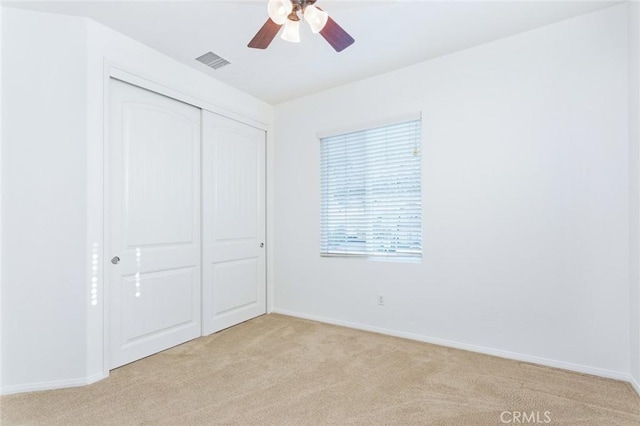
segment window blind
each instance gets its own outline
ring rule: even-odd
[[[422,213],[421,120],[417,119],[333,136],[321,138],[321,255],[346,255],[400,257],[422,257]]]

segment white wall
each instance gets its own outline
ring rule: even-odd
[[[627,6],[623,4],[373,78],[277,105],[275,119],[275,311],[387,332],[625,379],[629,371],[629,282],[627,34]],[[380,120],[417,111],[423,111],[424,209],[424,259],[421,265],[319,257],[319,148],[316,132]],[[376,294],[385,294],[385,307],[376,306]]]
[[[152,83],[208,105],[215,111],[270,125],[272,118],[271,106],[179,63],[150,48],[90,20],[2,7],[2,93],[3,111],[1,183],[2,187],[2,292],[0,320],[2,327],[2,393],[86,384],[104,377],[106,372],[103,354],[103,320],[105,297],[102,278],[103,246],[103,137],[105,68],[107,63]],[[95,251],[98,256],[98,292],[96,305],[91,304],[92,255]]]
[[[84,20],[44,14],[36,14],[3,8],[2,80],[3,121],[2,138],[2,295],[2,387],[26,383],[59,382],[84,376],[85,326],[83,289],[85,252],[85,141],[87,112],[85,106],[86,88],[82,82],[86,79],[86,26]]]
[[[629,180],[630,198],[630,301],[631,328],[630,330],[631,374],[635,382],[636,389],[640,394],[640,4],[637,0],[629,3],[629,139],[630,143],[629,158],[630,182]]]

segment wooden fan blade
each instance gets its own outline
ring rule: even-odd
[[[269,18],[266,22],[249,43],[247,47],[261,49],[266,49],[270,44],[280,29],[281,25],[275,23]]]
[[[323,29],[319,32],[337,52],[340,52],[349,46],[354,43],[355,40],[341,27],[330,17],[329,17],[327,22]]]

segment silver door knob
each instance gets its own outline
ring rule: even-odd
[[[119,263],[120,259],[118,256],[116,256],[111,259],[111,263],[114,264],[114,265]]]
[[[260,247],[263,248],[264,247],[264,243],[260,243]]]

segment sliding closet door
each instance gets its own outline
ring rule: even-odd
[[[200,336],[201,332],[200,205],[200,169],[201,113],[199,109],[167,97],[113,79],[110,84],[109,132],[108,147],[107,252],[111,262],[107,264],[109,304],[109,324],[110,367],[114,368]]]
[[[238,122],[203,110],[203,144],[202,148],[203,174],[203,334],[209,334],[266,313],[265,240],[265,132]]]

